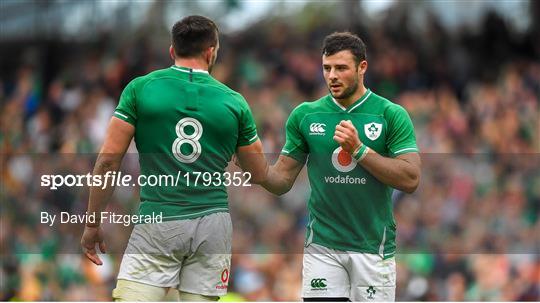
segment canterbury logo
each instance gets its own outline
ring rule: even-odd
[[[314,288],[325,288],[327,286],[326,281],[328,281],[324,278],[320,278],[316,279],[312,279],[311,282],[311,287]]]
[[[323,135],[325,134],[325,130],[326,124],[322,123],[311,123],[310,126],[310,135]]]

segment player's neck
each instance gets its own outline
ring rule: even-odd
[[[339,103],[344,107],[347,108],[359,99],[366,93],[367,89],[363,84],[360,84],[358,88],[355,93],[347,98],[341,99],[334,99]]]
[[[203,70],[208,71],[208,64],[202,60],[198,58],[176,58],[175,61],[175,66]]]

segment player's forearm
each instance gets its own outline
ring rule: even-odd
[[[264,188],[273,193],[277,195],[281,195],[287,193],[292,187],[304,164],[298,161],[293,158],[287,156],[281,155],[275,164],[269,167],[267,175],[266,181],[261,184]]]
[[[114,183],[112,178],[107,178],[107,172],[115,172],[119,170],[123,156],[118,155],[106,154],[101,153],[98,157],[93,172],[94,175],[100,175],[103,183],[101,186],[90,186],[89,200],[87,212],[91,214],[95,213],[96,218],[100,218],[101,211],[104,211],[114,190]],[[100,221],[101,220],[96,220],[98,226]]]
[[[250,181],[255,184],[259,184],[263,183],[266,179],[268,171],[268,163],[265,154],[264,155],[262,144],[260,140],[258,140],[251,144],[246,146],[242,146],[238,147],[236,154],[237,160],[237,165],[241,167],[245,172],[249,172],[251,176]]]
[[[270,192],[276,195],[282,195],[288,192],[292,188],[293,181],[289,180],[283,172],[279,171],[279,167],[278,162],[268,168],[268,172],[266,178],[264,182],[260,183],[261,186]]]
[[[244,171],[249,173],[251,177],[250,179],[251,183],[256,184],[261,184],[266,180],[269,167],[268,163],[264,154],[262,153],[255,153],[257,154],[242,155],[242,167]]]
[[[384,157],[370,149],[369,153],[360,163],[365,169],[381,182],[399,190],[409,193],[414,192],[418,186],[420,177],[420,171],[416,166],[403,159],[391,158]]]

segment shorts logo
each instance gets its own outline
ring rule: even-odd
[[[311,283],[312,290],[326,290],[327,288],[326,289],[327,283],[326,285],[327,280],[324,278],[315,278],[317,279],[312,279],[310,285]]]
[[[373,141],[374,140],[376,140],[381,135],[382,131],[382,124],[373,122],[364,125],[364,129],[366,137]]]
[[[221,279],[222,283],[227,283],[229,278],[229,273],[228,269],[224,269],[222,273],[221,274]]]
[[[333,151],[332,158],[332,163],[333,165],[338,171],[343,172],[348,172],[352,170],[356,167],[357,163],[348,152],[347,152],[340,147],[338,147]]]
[[[221,278],[221,283],[216,286],[216,289],[225,289],[225,291],[228,287],[228,283],[227,285],[229,278],[229,271],[228,269],[224,269],[221,274],[220,280]]]
[[[324,136],[325,134],[325,130],[326,124],[322,123],[311,123],[309,128],[310,130],[310,135],[320,135]]]
[[[374,296],[376,292],[375,288],[373,286],[369,286],[366,291],[368,293],[368,297],[366,298],[370,299],[374,299]]]

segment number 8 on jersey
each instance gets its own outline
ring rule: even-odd
[[[201,124],[196,118],[187,117],[180,120],[176,125],[176,131],[177,137],[173,143],[172,148],[172,152],[175,158],[179,161],[183,163],[192,163],[196,161],[201,154],[202,150],[199,140],[201,137],[203,132],[203,128]],[[181,148],[183,144],[188,144],[193,148],[190,154],[186,155],[182,153]],[[188,135],[185,130],[189,125],[194,129],[193,133]]]

